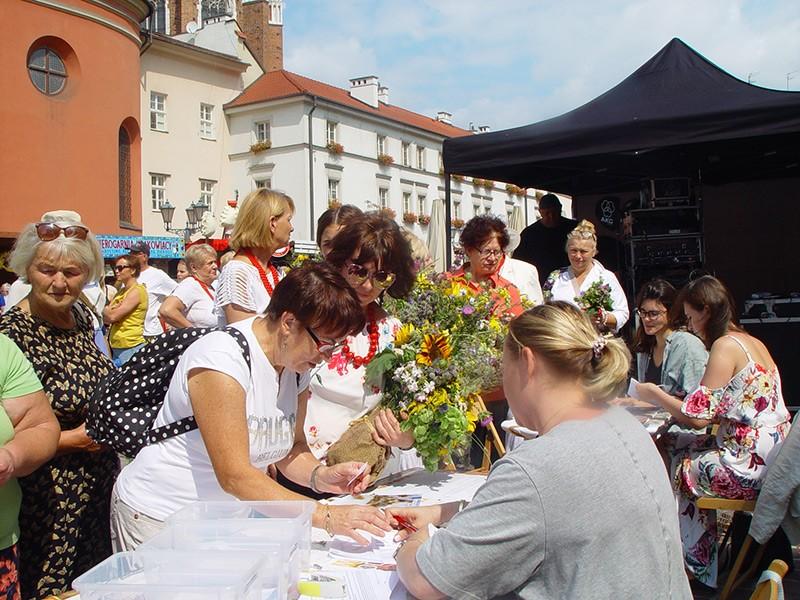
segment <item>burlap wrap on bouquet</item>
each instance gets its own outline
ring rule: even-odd
[[[389,454],[390,448],[377,444],[372,437],[374,413],[370,413],[351,422],[350,426],[337,441],[329,447],[326,460],[328,466],[353,461],[366,463],[370,465],[370,482],[377,480],[386,465]]]

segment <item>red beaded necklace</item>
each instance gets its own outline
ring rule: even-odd
[[[349,342],[346,340],[342,347],[341,353],[347,362],[351,362],[356,369],[370,362],[377,352],[379,340],[379,333],[377,321],[374,315],[374,311],[372,305],[368,309],[368,320],[367,329],[369,340],[369,348],[368,353],[364,356],[358,356],[353,354],[349,347]]]
[[[273,295],[274,288],[277,284],[279,280],[279,273],[276,267],[270,262],[268,262],[268,267],[274,283],[271,284],[265,270],[250,249],[244,249],[239,252],[244,256],[247,257],[251,263],[257,270],[262,283],[270,297]]]

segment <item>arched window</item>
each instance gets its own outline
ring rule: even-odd
[[[130,137],[126,129],[122,125],[119,129],[118,142],[118,154],[119,160],[118,169],[119,191],[119,218],[121,223],[132,223],[131,184],[131,142]]]

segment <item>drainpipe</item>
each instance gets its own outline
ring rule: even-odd
[[[148,13],[145,20],[150,19],[149,26],[148,30],[140,25],[140,39],[142,39],[142,43],[140,47],[140,57],[147,50],[152,43],[152,34],[154,30],[154,19],[149,18],[155,16],[155,6],[152,0],[145,0],[148,7]]]
[[[308,132],[309,154],[309,191],[310,205],[309,207],[311,240],[316,239],[316,233],[315,228],[316,224],[315,219],[314,203],[315,199],[314,190],[314,166],[313,143],[313,121],[312,117],[317,107],[317,96],[311,95],[313,106],[308,114]]]

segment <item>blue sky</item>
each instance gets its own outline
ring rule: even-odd
[[[390,91],[390,103],[432,116],[441,109],[453,113],[456,126],[488,125],[494,130],[526,124],[569,111],[617,84],[676,36],[733,75],[765,87],[787,89],[786,74],[791,72],[788,89],[800,92],[800,0],[284,0],[284,68],[341,87],[349,87],[348,78],[375,74]]]

